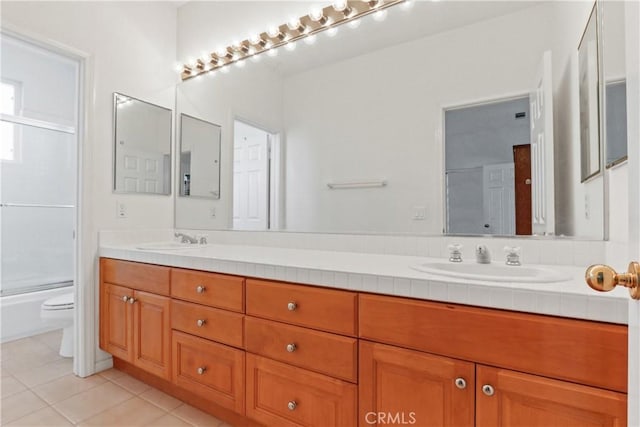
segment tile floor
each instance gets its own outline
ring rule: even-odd
[[[116,426],[120,427],[139,426],[186,426],[231,427],[220,420],[116,370],[111,369],[87,378],[76,377],[72,372],[72,361],[59,356],[57,352],[61,337],[61,330],[5,343],[0,346],[1,380],[0,426]]]

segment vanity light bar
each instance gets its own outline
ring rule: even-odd
[[[332,5],[316,11],[285,24],[270,29],[219,51],[211,53],[197,60],[195,64],[184,64],[181,69],[181,79],[184,81],[202,74],[211,72],[232,64],[286,45],[338,26],[396,5],[411,2],[412,0],[338,1]]]

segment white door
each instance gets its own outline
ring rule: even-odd
[[[629,261],[640,261],[640,53],[640,2],[625,2],[626,53],[627,81],[628,147],[629,213]],[[640,301],[629,299],[629,341],[628,364],[629,385],[628,392],[628,426],[640,426]]]
[[[488,234],[505,235],[515,235],[514,163],[504,163],[503,164],[483,165],[483,202],[484,224],[484,233]]]
[[[555,229],[554,206],[554,147],[553,124],[553,97],[551,51],[546,51],[536,73],[532,90],[530,93],[531,141],[532,205],[532,233],[540,235],[553,234]]]
[[[268,230],[269,182],[269,162],[268,158],[269,148],[269,134],[265,131],[236,120],[234,124],[234,162],[233,185],[233,228],[237,230]]]

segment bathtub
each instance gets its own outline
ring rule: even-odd
[[[0,297],[0,313],[1,317],[0,328],[0,342],[5,342],[46,332],[55,329],[55,326],[48,326],[43,323],[40,318],[40,306],[45,300],[74,291],[73,282],[65,282],[66,286],[40,291]]]

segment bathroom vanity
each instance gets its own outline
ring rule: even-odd
[[[245,264],[211,258],[204,249],[160,253],[133,249],[102,248],[100,264],[100,347],[114,356],[114,366],[233,425],[303,426],[429,425],[458,426],[567,425],[626,425],[627,379],[627,325],[594,320],[576,319],[493,308],[477,307],[421,297],[394,296],[392,291],[366,291],[327,280],[329,286],[318,286],[312,279],[274,280],[274,274]],[[300,264],[303,256],[318,256],[317,251],[303,251],[292,262]],[[341,254],[354,265],[357,254]],[[230,260],[238,248],[227,247]],[[282,266],[281,277],[286,277],[287,268]]]

